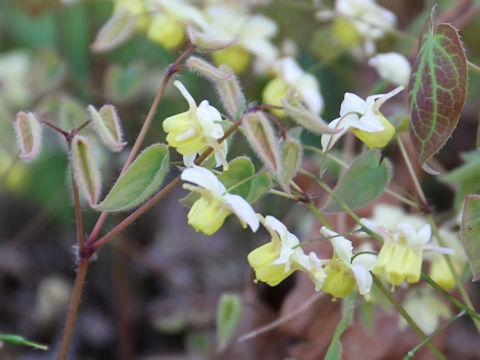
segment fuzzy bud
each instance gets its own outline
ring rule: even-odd
[[[232,73],[225,72],[214,66],[208,62],[198,57],[192,56],[186,61],[187,66],[193,71],[200,74],[200,75],[205,76],[208,80],[217,81],[226,80],[234,76]]]
[[[21,152],[20,157],[26,161],[32,160],[38,156],[41,150],[42,140],[42,128],[40,123],[33,113],[29,112],[18,112],[15,121],[15,130],[18,143]]]
[[[199,31],[191,26],[187,26],[187,34],[191,43],[196,46],[198,50],[203,51],[217,51],[225,49],[231,46],[237,41],[237,37],[227,41],[218,39],[206,34]]]
[[[286,192],[290,192],[290,182],[295,176],[301,164],[302,158],[302,148],[299,142],[295,138],[287,137],[281,146],[281,170],[278,175],[279,181],[281,185]]]
[[[287,94],[281,101],[284,111],[298,124],[310,131],[316,134],[330,133],[328,134],[336,133],[340,131],[339,129],[330,128],[320,117],[306,109],[300,101],[296,93],[296,89],[292,87]]]
[[[122,141],[123,136],[119,117],[114,106],[110,105],[105,105],[98,111],[91,105],[88,106],[93,125],[98,135],[104,144],[109,147],[113,151],[120,151],[126,144],[126,142]]]
[[[243,123],[246,136],[252,148],[268,168],[274,173],[280,173],[281,164],[280,159],[280,151],[277,138],[276,137],[272,126],[269,121],[262,112],[258,111],[247,114],[243,119]]]
[[[237,119],[246,106],[246,102],[245,97],[242,90],[239,82],[232,69],[226,65],[219,65],[219,70],[232,76],[224,80],[219,80],[215,82],[216,87],[219,95],[224,105],[230,116],[231,116],[235,119]]]
[[[92,208],[98,201],[100,195],[101,185],[100,172],[92,151],[91,145],[86,137],[77,135],[72,139],[71,148],[70,160],[74,175],[84,196],[85,196]]]

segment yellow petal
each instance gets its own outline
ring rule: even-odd
[[[210,199],[208,200],[201,196],[193,205],[188,215],[188,222],[196,231],[200,231],[208,235],[215,233],[220,228],[224,222],[226,217],[232,212],[223,206],[222,202],[216,199]]]
[[[381,123],[384,127],[384,130],[380,132],[368,132],[361,130],[352,128],[352,132],[353,132],[355,136],[365,143],[370,148],[380,148],[386,146],[395,134],[395,129],[392,125],[383,115],[379,114],[379,116]]]

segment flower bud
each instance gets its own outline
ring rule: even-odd
[[[136,20],[136,16],[124,8],[121,8],[115,12],[111,18],[107,22],[99,31],[92,45],[90,46],[93,51],[98,52],[105,52],[114,48],[128,39],[133,33],[135,29]]]
[[[209,80],[215,81],[226,80],[232,77],[234,75],[231,73],[225,72],[214,66],[208,62],[198,57],[192,56],[186,61],[187,66],[193,71],[198,73],[204,76]]]
[[[91,207],[93,207],[98,201],[100,194],[101,185],[100,172],[91,148],[91,145],[88,141],[88,139],[80,135],[76,135],[73,139],[71,145],[71,149],[70,160],[74,175],[84,196],[86,197]]]
[[[282,105],[284,110],[295,122],[303,127],[308,130],[316,134],[329,133],[329,134],[338,132],[340,129],[331,128],[318,116],[305,108],[298,98],[297,93],[295,88],[291,88],[288,92],[286,97],[281,100]]]
[[[300,166],[302,159],[302,148],[299,142],[292,138],[288,137],[281,145],[281,170],[278,176],[281,184],[285,191],[290,192],[290,182],[295,176]]]
[[[237,119],[246,106],[246,102],[245,97],[238,80],[235,75],[232,69],[226,65],[219,65],[219,70],[232,76],[224,80],[220,80],[215,82],[216,87],[224,106],[230,115],[235,119]]]
[[[279,173],[281,167],[280,156],[280,152],[277,139],[272,126],[269,121],[261,111],[246,114],[243,120],[243,123],[247,139],[255,152],[269,169],[274,173]]]
[[[187,34],[191,43],[196,46],[198,50],[205,51],[216,51],[221,50],[227,48],[232,45],[236,42],[238,37],[232,39],[227,41],[218,39],[204,33],[200,32],[192,26],[187,26]]]
[[[98,135],[104,144],[109,147],[113,151],[120,151],[126,144],[126,142],[122,141],[123,136],[119,117],[114,106],[110,105],[105,105],[98,111],[91,105],[88,106],[93,125]]]
[[[32,160],[38,156],[40,152],[42,143],[42,128],[38,120],[32,112],[18,112],[15,121],[15,130],[21,153],[20,157],[26,161]]]

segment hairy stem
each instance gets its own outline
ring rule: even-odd
[[[157,111],[161,99],[165,91],[167,85],[173,75],[187,67],[179,64],[188,54],[195,50],[196,46],[193,45],[183,52],[179,57],[168,69],[167,73],[162,82],[159,90],[156,95],[145,120],[132,148],[127,159],[120,172],[119,177],[126,171],[135,158],[138,153],[147,133],[150,128],[153,119]],[[97,221],[91,233],[87,242],[87,245],[92,245],[96,240],[101,229],[108,216],[108,212],[102,212]]]
[[[91,247],[92,254],[94,253],[139,217],[174,189],[181,183],[181,175],[179,175],[174,179],[149,200],[137,209],[96,242]],[[218,140],[219,143],[223,142],[230,135],[239,127],[242,121],[242,117],[234,123],[225,133],[223,137]],[[195,164],[199,165],[213,152],[213,148],[208,148],[195,160]]]
[[[81,259],[78,267],[76,277],[70,302],[69,308],[60,346],[59,352],[57,356],[57,360],[62,360],[66,359],[71,338],[77,314],[85,280],[89,263],[88,260]]]

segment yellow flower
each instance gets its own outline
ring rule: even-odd
[[[277,76],[268,83],[265,87],[262,94],[263,102],[267,104],[281,106],[281,101],[292,87],[295,87],[298,95],[301,100],[311,112],[318,114],[322,112],[324,105],[324,101],[320,91],[320,87],[316,78],[311,74],[304,72],[293,58],[289,57],[285,57],[277,62],[275,69]],[[271,111],[278,116],[284,115],[283,110],[276,109]]]
[[[250,252],[247,259],[254,270],[256,275],[256,280],[264,282],[271,286],[276,286],[295,271],[298,270],[304,271],[310,278],[314,282],[316,291],[320,289],[326,276],[322,266],[322,263],[312,251],[308,256],[303,251],[299,246],[299,240],[295,235],[289,232],[285,225],[273,216],[266,216],[261,222],[271,235],[271,241]]]
[[[226,217],[232,213],[236,215],[244,227],[249,226],[255,232],[259,226],[259,221],[254,211],[248,202],[239,195],[231,194],[227,193],[225,187],[217,178],[214,174],[205,168],[197,166],[193,166],[184,170],[181,176],[182,180],[196,184],[197,186],[186,184],[183,187],[198,193],[202,196],[193,205],[188,215],[188,222],[196,231],[200,231],[208,235],[215,233],[222,225]]]
[[[230,66],[234,72],[238,73],[242,73],[246,69],[250,62],[251,56],[249,52],[243,48],[237,45],[232,46],[222,50],[213,52],[212,55],[213,59],[216,64],[226,64]]]
[[[454,288],[456,284],[455,279],[443,255],[439,253],[432,253],[425,255],[430,262],[429,276],[439,285],[445,290],[449,291]],[[446,245],[454,251],[450,258],[452,264],[457,274],[460,274],[467,260],[466,256],[458,238],[458,233],[444,228],[440,228],[439,233]],[[438,243],[438,239],[434,238],[434,243]]]
[[[451,317],[451,311],[448,305],[445,303],[434,294],[431,288],[427,287],[421,287],[419,288],[415,288],[406,295],[403,305],[408,314],[412,317],[421,329],[428,335],[432,334],[437,328],[441,318],[447,319]],[[408,324],[403,317],[400,317],[399,324],[400,329],[406,328]]]
[[[378,275],[385,274],[388,282],[395,286],[402,284],[405,281],[409,283],[415,283],[419,281],[421,272],[424,250],[432,250],[448,254],[452,253],[451,249],[441,248],[435,246],[427,245],[431,237],[431,230],[430,225],[426,224],[417,231],[412,225],[405,223],[401,223],[397,225],[397,231],[392,233],[385,229],[378,232],[382,234],[385,241],[381,249],[376,263],[373,272]],[[376,231],[375,227],[369,222],[361,221],[364,225]]]
[[[182,43],[185,36],[185,30],[186,26],[192,24],[201,28],[205,28],[207,24],[205,17],[199,9],[183,0],[156,0],[152,5],[152,17],[151,22],[147,30],[147,37],[153,41],[162,45],[167,49],[172,49],[177,47]]]
[[[259,14],[251,15],[246,13],[240,8],[233,9],[231,5],[224,4],[208,6],[205,10],[206,17],[208,21],[208,25],[203,30],[207,35],[219,40],[230,40],[237,38],[234,46],[213,54],[213,58],[217,65],[225,64],[238,72],[245,70],[251,58],[251,54],[255,56],[257,60],[264,64],[269,65],[274,62],[277,57],[277,50],[270,40],[277,32],[277,27],[275,22],[267,17]]]
[[[159,13],[152,17],[152,20],[148,28],[147,33],[147,37],[153,41],[162,45],[167,49],[172,49],[176,47],[182,43],[185,34],[185,30],[183,25],[175,17],[166,15],[167,14]]]
[[[355,136],[365,143],[371,148],[376,148],[386,146],[395,133],[395,129],[385,117],[379,111],[380,106],[387,100],[403,90],[403,85],[386,94],[379,94],[370,96],[365,100],[352,93],[346,93],[340,109],[340,117],[329,123],[328,126],[332,128],[339,128],[342,130],[333,135],[327,134],[322,135],[321,142],[324,151],[330,150],[337,141],[348,131],[353,132]]]
[[[147,29],[149,25],[150,21],[150,17],[149,10],[144,0],[116,0],[114,7],[114,12],[122,8],[123,9],[132,14],[137,18],[135,23],[137,31],[143,31]]]
[[[209,105],[207,100],[202,101],[198,107],[190,94],[180,81],[175,81],[174,84],[186,99],[189,105],[189,110],[185,112],[166,118],[163,122],[163,130],[168,133],[166,140],[170,146],[175,147],[178,152],[183,155],[185,165],[192,166],[197,155],[210,147],[214,149],[217,166],[223,163],[226,167],[226,158],[228,150],[226,140],[219,144],[217,140],[223,136],[224,132],[221,124],[222,120],[220,114],[217,109]]]
[[[332,259],[327,261],[325,271],[327,276],[321,289],[335,297],[344,298],[350,293],[357,283],[359,292],[369,301],[371,288],[373,280],[370,272],[373,268],[376,260],[376,256],[372,254],[362,253],[354,256],[352,242],[324,226],[320,230],[323,235],[328,237],[334,249],[334,253]]]

